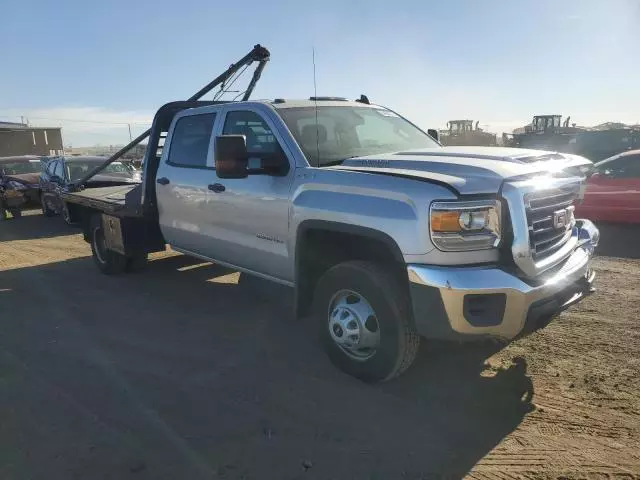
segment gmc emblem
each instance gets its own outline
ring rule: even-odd
[[[574,206],[567,207],[569,208],[558,210],[553,212],[552,222],[555,229],[559,229],[567,226],[571,224],[573,220],[573,216]]]

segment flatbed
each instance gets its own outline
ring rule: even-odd
[[[65,200],[75,204],[105,212],[115,216],[124,217],[138,217],[142,216],[142,204],[141,200],[142,192],[142,184],[132,184],[130,185],[121,185],[86,189],[76,192],[69,192],[64,194]]]

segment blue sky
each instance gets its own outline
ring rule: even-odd
[[[66,144],[82,145],[124,143],[128,138],[126,123],[133,123],[134,134],[142,130],[160,104],[188,96],[259,42],[271,49],[272,57],[253,98],[307,97],[313,94],[312,47],[316,49],[318,94],[357,97],[361,93],[408,116],[422,127],[443,127],[449,118],[472,118],[496,132],[508,131],[529,121],[534,113],[560,113],[583,126],[617,120],[632,123],[640,121],[640,1],[634,0],[497,0],[475,1],[376,0],[270,1],[223,2],[211,0],[149,1],[24,0],[4,3],[0,17],[3,47],[0,68],[0,119],[19,121],[21,114],[37,125],[63,125]]]

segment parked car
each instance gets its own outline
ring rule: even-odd
[[[6,220],[9,213],[14,218],[21,217],[23,207],[30,203],[36,203],[39,198],[39,183],[38,179],[43,168],[46,157],[42,157],[29,155],[23,156],[0,157],[0,220]]]
[[[640,150],[633,150],[624,152],[596,163],[592,174],[587,181],[583,202],[576,206],[576,214],[588,217],[593,220],[617,223],[629,223],[640,224]]]
[[[77,156],[72,157],[58,157],[50,160],[40,175],[40,190],[42,210],[45,216],[50,216],[62,214],[66,222],[70,223],[68,211],[61,197],[62,192],[67,191],[69,185],[87,174],[105,161],[107,157],[93,156]],[[113,162],[98,174],[92,177],[90,181],[86,183],[85,188],[92,188],[140,183],[140,172],[125,162]]]

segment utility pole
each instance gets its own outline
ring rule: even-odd
[[[128,128],[129,132],[130,142],[132,141],[131,126],[130,122],[129,124],[128,122]]]
[[[21,124],[25,125],[24,124],[24,116],[19,117],[21,118]]]

